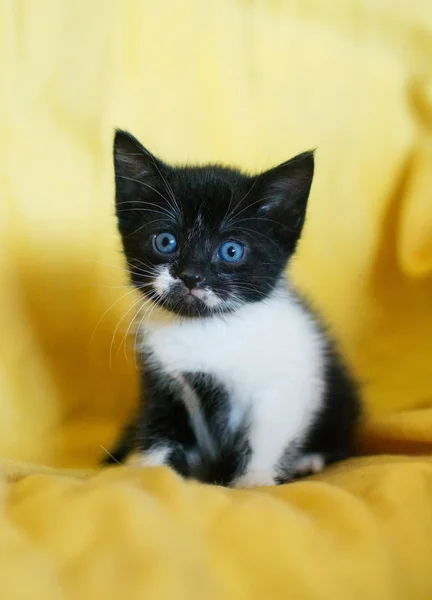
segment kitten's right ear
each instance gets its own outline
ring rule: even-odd
[[[138,178],[157,173],[157,159],[132,135],[126,131],[116,130],[114,140],[114,163],[116,176],[121,175],[125,175]]]
[[[114,163],[116,183],[116,189],[117,203],[132,194],[136,194],[137,187],[143,192],[146,179],[160,176],[162,163],[145,148],[140,143],[136,138],[126,131],[116,130],[114,141]]]

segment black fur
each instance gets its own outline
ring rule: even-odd
[[[159,365],[155,367],[153,360],[148,362],[146,373],[142,377],[142,388],[146,400],[138,416],[126,429],[118,445],[105,460],[106,465],[124,461],[132,450],[143,453],[158,446],[169,447],[170,451],[165,463],[185,477],[192,477],[206,483],[228,485],[240,474],[249,457],[250,449],[247,439],[247,421],[240,425],[232,435],[228,430],[229,398],[225,388],[211,376],[201,373],[184,373],[185,379],[200,399],[201,409],[214,446],[211,453],[199,443],[195,436],[188,412],[182,400],[182,391],[178,383],[167,377]]]
[[[128,133],[118,131],[115,138],[114,151],[116,181],[116,205],[119,228],[132,280],[145,297],[182,317],[210,319],[214,313],[228,313],[247,303],[263,301],[273,291],[295,249],[302,230],[314,169],[313,152],[307,152],[260,175],[251,176],[234,169],[217,166],[173,167],[154,157]],[[184,385],[173,379],[151,355],[143,356],[142,388],[144,401],[133,424],[126,429],[120,442],[107,462],[122,461],[133,451],[144,452],[161,446],[170,449],[165,462],[185,477],[193,477],[205,482],[228,485],[243,473],[251,452],[248,440],[249,423],[247,413],[234,432],[229,429],[230,397],[223,384],[213,376],[202,373],[181,373],[183,380],[199,400],[200,410],[211,438],[211,448],[198,438],[183,398]],[[360,413],[356,387],[327,335],[322,333],[329,343],[325,378],[326,394],[323,408],[301,444],[288,446],[278,465],[279,482],[291,480],[295,475],[293,466],[300,453],[324,454],[327,463],[347,457],[352,453],[353,433]],[[187,293],[191,276],[212,288],[222,302],[215,308]],[[234,240],[244,245],[245,253],[238,263],[226,263],[219,259],[218,249],[225,240]],[[171,275],[180,279],[166,294],[158,294],[153,284],[156,271],[162,265],[167,266]],[[161,232],[169,232],[177,238],[178,246],[173,254],[162,255],[155,247],[155,236]]]
[[[305,444],[304,449],[305,453],[323,453],[326,458],[326,464],[330,464],[348,457],[354,453],[354,444],[353,431],[360,416],[360,407],[357,395],[357,389],[341,358],[330,344],[327,351],[328,357],[325,376],[326,386],[325,398],[322,411],[311,430]]]

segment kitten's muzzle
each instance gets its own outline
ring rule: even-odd
[[[186,271],[179,274],[179,277],[183,282],[188,289],[191,290],[201,286],[204,282],[204,278],[199,274]]]

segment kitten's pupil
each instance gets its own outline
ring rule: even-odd
[[[230,246],[227,250],[227,252],[230,257],[234,257],[236,253],[236,250],[234,246]]]

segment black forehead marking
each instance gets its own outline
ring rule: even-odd
[[[196,239],[201,237],[205,238],[221,228],[225,219],[247,194],[253,182],[253,178],[228,168],[216,166],[202,167],[181,167],[172,171],[172,180],[171,184],[175,195],[182,208],[182,223],[178,223],[182,230],[188,232],[187,240]]]
[[[200,206],[205,210],[215,201],[223,199],[228,200],[244,187],[244,185],[249,178],[242,176],[232,170],[219,167],[200,167],[196,168],[187,168],[181,169],[174,174],[174,183],[177,193],[181,195],[183,200],[196,208]]]

